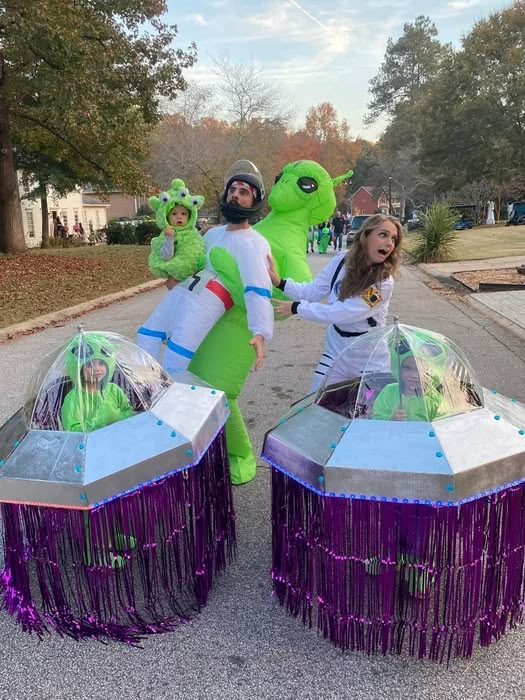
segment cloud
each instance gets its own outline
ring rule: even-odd
[[[454,0],[448,3],[448,7],[452,10],[457,10],[459,11],[473,7],[479,4],[479,0]]]
[[[194,13],[196,14],[191,14],[186,17],[187,20],[195,23],[196,24],[203,26],[207,25],[207,22],[202,14],[198,13]]]

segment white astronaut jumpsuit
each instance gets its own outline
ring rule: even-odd
[[[371,326],[384,327],[387,319],[388,308],[393,290],[393,278],[389,277],[366,290],[363,294],[340,301],[338,297],[339,287],[346,271],[343,264],[332,286],[332,280],[346,252],[335,256],[325,268],[309,283],[298,283],[287,278],[283,291],[289,298],[300,302],[297,308],[297,315],[304,319],[329,325],[325,338],[324,349],[315,372],[309,392],[316,391],[339,355],[354,338],[346,337],[340,333],[362,334],[370,330]],[[390,372],[390,354],[386,343],[377,346],[371,356],[366,346],[359,352],[347,354],[336,363],[329,375],[329,383],[333,384],[343,380],[356,377],[367,371]],[[328,304],[319,303],[323,298],[328,298]]]
[[[225,225],[209,230],[204,237],[206,248],[206,264],[204,269],[176,286],[165,296],[137,333],[137,344],[159,360],[162,341],[168,340],[162,364],[167,369],[186,369],[202,341],[218,320],[233,304],[230,294],[218,278],[210,263],[209,252],[214,248],[222,248],[229,252],[237,263],[243,287],[249,329],[253,335],[261,334],[268,343],[273,337],[273,308],[270,303],[272,286],[268,271],[267,257],[271,252],[268,242],[256,231],[251,228],[229,231]]]

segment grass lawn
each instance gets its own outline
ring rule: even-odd
[[[66,249],[56,248],[45,250],[35,249],[20,255],[0,255],[0,328],[30,319],[131,287],[153,279],[148,267],[149,246],[119,245],[100,245]]]
[[[513,226],[509,227],[501,226],[481,226],[470,230],[458,231],[451,261],[463,261],[502,257],[525,256],[525,226]],[[410,232],[404,236],[403,248],[409,252],[415,232]]]

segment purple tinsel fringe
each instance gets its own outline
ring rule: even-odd
[[[318,630],[339,648],[377,653],[401,653],[405,647],[410,655],[448,663],[452,657],[471,657],[475,641],[486,647],[522,620],[524,603],[525,485],[521,485],[454,507],[438,507],[320,496],[274,468],[272,472],[272,513],[273,547],[272,575],[275,595],[293,616],[301,615],[304,624],[310,626],[316,616]]]
[[[26,630],[42,636],[50,627],[76,639],[88,637],[115,639],[135,645],[143,635],[170,631],[180,623],[189,622],[191,613],[205,606],[215,573],[222,572],[235,553],[236,540],[229,466],[224,431],[221,431],[198,464],[90,511],[27,505],[3,504],[5,566],[0,578],[6,608]],[[118,566],[110,565],[115,555],[120,557]]]

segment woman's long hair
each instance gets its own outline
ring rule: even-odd
[[[399,270],[400,258],[399,252],[402,239],[403,230],[399,220],[389,215],[377,214],[369,216],[356,233],[350,249],[347,253],[345,259],[345,275],[341,283],[338,296],[339,300],[357,296],[373,285],[380,285],[383,280],[391,276],[396,276]],[[394,249],[386,260],[378,264],[369,264],[366,251],[366,240],[370,233],[379,225],[387,222],[393,223],[396,227],[398,234]]]

